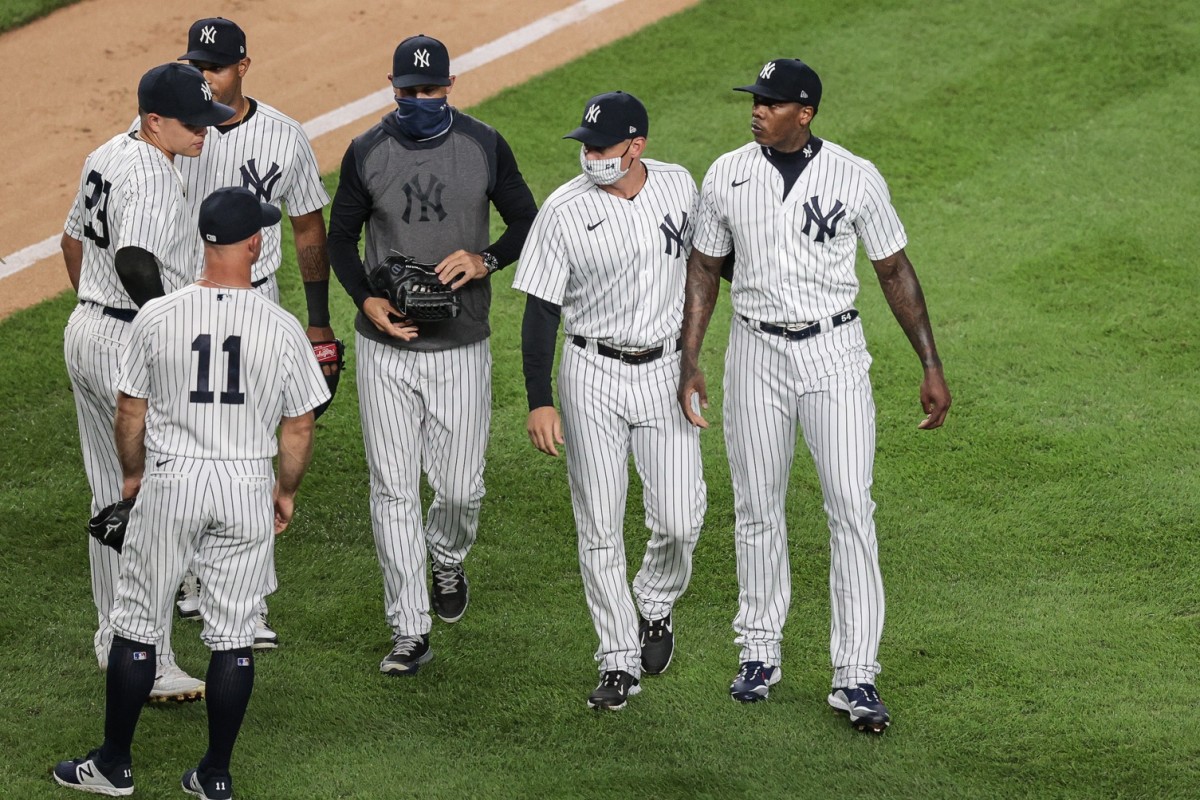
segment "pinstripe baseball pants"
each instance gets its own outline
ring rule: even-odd
[[[488,340],[440,351],[415,351],[380,344],[357,333],[357,383],[366,456],[370,471],[370,506],[377,554],[383,575],[386,619],[396,635],[423,635],[431,630],[430,601],[426,580],[426,552],[438,565],[462,564],[476,539],[484,490],[483,471],[491,414],[491,355]],[[422,523],[420,485],[422,467],[435,496]]]
[[[796,342],[754,329],[739,316],[734,316],[725,363],[725,434],[735,499],[735,535],[740,608],[733,625],[743,661],[758,660],[774,666],[780,664],[782,628],[789,609],[791,586],[785,500],[799,426],[815,464],[822,489],[830,534],[831,655],[834,687],[873,681],[880,668],[877,658],[884,617],[884,599],[870,493],[875,445],[875,409],[868,375],[871,362],[861,325],[857,320]]]
[[[647,364],[628,364],[567,343],[564,347],[558,385],[562,410],[567,466],[578,539],[578,552],[587,603],[600,641],[596,656],[601,672],[618,669],[640,677],[641,668],[637,613],[629,587],[623,527],[628,489],[628,460],[631,453],[643,487],[646,526],[651,532],[641,567],[633,580],[633,594],[645,619],[665,618],[689,584],[693,554],[706,511],[706,485],[703,479],[698,431],[686,420],[675,398],[679,377],[679,354],[675,351]]]
[[[116,379],[120,357],[129,329],[129,323],[104,315],[98,306],[81,303],[73,311],[64,334],[64,351],[66,367],[72,384],[84,465],[92,495],[91,516],[121,499],[123,480],[113,434],[116,406]],[[100,668],[106,668],[113,634],[111,617],[120,571],[120,554],[89,536],[88,541],[92,593],[99,623],[94,638],[94,649]],[[157,647],[159,666],[174,664],[175,658],[170,642],[170,626],[166,625],[162,639],[153,640]]]
[[[121,560],[121,573],[112,620],[114,632],[136,642],[155,642],[172,619],[175,594],[186,568],[193,563],[204,590],[200,595],[200,610],[204,623],[202,639],[210,649],[221,651],[250,647],[254,642],[256,610],[268,586],[274,547],[273,467],[270,459],[227,461],[179,457],[147,452],[145,477],[130,519]]]

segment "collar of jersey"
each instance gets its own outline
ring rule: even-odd
[[[246,97],[249,107],[245,116],[237,122],[230,125],[219,125],[213,126],[219,133],[223,134],[227,133],[248,122],[256,112],[258,106],[257,101],[252,98]]]

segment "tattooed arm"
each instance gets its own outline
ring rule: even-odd
[[[920,394],[922,410],[928,415],[917,427],[924,429],[937,428],[942,424],[951,404],[951,395],[944,378],[941,361],[938,356],[923,293],[914,268],[903,249],[887,257],[872,262],[885,297],[893,313],[921,361],[925,373]]]
[[[325,225],[322,213],[317,211],[291,218],[296,248],[297,261],[304,286],[308,315],[307,336],[311,342],[331,341],[335,337],[330,324],[328,296],[329,270]]]
[[[713,257],[693,249],[688,260],[685,301],[681,336],[682,346],[679,388],[677,398],[687,419],[696,427],[705,428],[709,425],[700,411],[708,407],[705,379],[698,363],[701,346],[718,296],[723,257]]]

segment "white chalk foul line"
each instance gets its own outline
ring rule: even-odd
[[[452,72],[460,75],[483,66],[532,44],[570,25],[583,21],[623,1],[619,0],[581,0],[572,5],[544,17],[472,50],[460,57],[452,60]],[[370,114],[384,110],[394,103],[392,89],[385,88],[319,116],[304,124],[303,128],[310,139],[314,139]],[[42,241],[24,248],[0,260],[0,279],[29,268],[40,261],[58,253],[61,233],[57,233]]]

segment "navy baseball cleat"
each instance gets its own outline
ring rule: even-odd
[[[421,666],[431,660],[433,655],[428,642],[428,635],[398,636],[391,652],[383,660],[380,665],[381,672],[385,674],[406,675],[416,674]]]
[[[98,760],[99,749],[91,751],[86,757],[57,763],[53,771],[53,776],[58,785],[84,792],[108,796],[125,796],[132,795],[134,791],[131,764],[128,760],[111,765],[104,765]]]
[[[890,724],[890,716],[874,685],[869,683],[859,683],[852,687],[835,688],[827,698],[828,704],[835,709],[848,713],[851,725],[860,731],[881,734]]]
[[[469,600],[469,585],[462,564],[447,566],[434,564],[432,571],[433,577],[433,585],[431,604],[434,612],[443,622],[454,623],[461,619],[465,613]]]
[[[627,698],[640,693],[640,681],[629,672],[613,670],[604,672],[598,686],[588,697],[587,704],[590,709],[618,711],[626,705]]]
[[[671,662],[674,647],[672,618],[669,613],[665,618],[649,621],[639,617],[639,637],[641,648],[641,658],[643,673],[652,675],[664,673]]]
[[[762,661],[748,661],[742,663],[739,672],[730,687],[730,694],[734,700],[744,703],[749,703],[767,699],[769,694],[769,687],[779,682],[781,678],[781,667],[768,667]]]
[[[202,773],[197,769],[191,769],[184,773],[181,779],[181,786],[184,791],[203,800],[232,800],[233,795],[231,776],[227,773]]]

